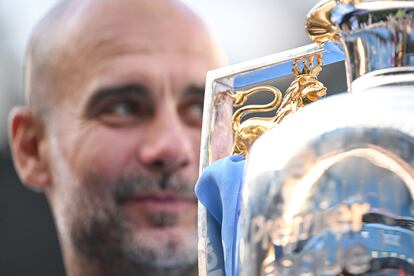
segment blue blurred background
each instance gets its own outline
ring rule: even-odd
[[[51,0],[0,0],[0,275],[10,276],[30,275],[35,276],[64,275],[60,251],[52,219],[44,196],[29,190],[22,186],[15,173],[10,156],[7,141],[7,122],[8,114],[12,106],[22,103],[22,66],[25,46],[31,30],[35,24],[55,1]],[[304,31],[304,23],[307,12],[319,1],[301,0],[185,0],[194,10],[202,16],[224,48],[229,58],[229,63],[234,64],[297,47],[310,43]]]

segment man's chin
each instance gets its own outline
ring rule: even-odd
[[[175,225],[171,226],[159,227],[150,227],[134,231],[132,238],[125,246],[129,248],[128,252],[133,252],[136,257],[149,265],[156,267],[170,267],[185,266],[191,264],[196,264],[197,260],[197,241],[196,230],[193,226],[192,228]]]

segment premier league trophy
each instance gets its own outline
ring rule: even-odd
[[[414,29],[414,1],[356,0],[321,1],[309,14],[306,25],[314,44],[257,60],[209,72],[208,76],[202,138],[201,176],[196,188],[199,201],[199,255],[200,275],[414,275]],[[343,59],[345,55],[346,76],[349,92],[324,98],[332,92],[318,79],[331,65]],[[260,94],[271,94],[271,99],[265,104],[245,104],[250,97]],[[267,117],[245,118],[249,113],[270,111],[276,111]],[[288,89],[281,89],[278,81],[282,78],[289,83]]]

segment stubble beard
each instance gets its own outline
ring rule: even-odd
[[[171,269],[184,270],[188,267],[193,267],[196,263],[196,228],[192,231],[177,228],[156,230],[150,229],[138,229],[133,223],[114,213],[107,212],[105,216],[97,216],[92,219],[88,219],[88,223],[79,223],[79,218],[74,220],[70,233],[72,244],[75,250],[83,259],[88,266],[95,262],[101,269],[100,275],[143,275],[142,271],[152,271],[151,275],[155,275],[155,271],[164,271],[161,275],[166,275],[165,272]],[[165,214],[161,213],[149,218],[160,224],[170,224],[175,218],[170,214]]]
[[[192,229],[171,226],[177,220],[176,215],[169,213],[159,213],[148,218],[160,226],[158,230],[141,228],[124,216],[120,210],[119,201],[130,192],[139,192],[157,185],[159,181],[163,181],[162,185],[176,192],[194,193],[191,184],[179,178],[171,178],[153,181],[136,175],[122,178],[114,183],[108,183],[103,174],[91,174],[82,181],[74,178],[70,173],[69,167],[60,159],[59,169],[60,183],[66,183],[59,193],[65,195],[59,198],[60,203],[55,204],[55,215],[62,242],[62,248],[69,247],[79,266],[86,269],[81,275],[150,275],[168,275],[189,275],[189,271],[194,271],[197,263],[197,251],[196,220]]]

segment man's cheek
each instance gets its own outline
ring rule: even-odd
[[[103,149],[99,154],[95,155],[86,155],[78,161],[75,165],[75,172],[78,176],[85,183],[94,184],[97,186],[110,186],[115,182],[121,177],[123,172],[128,166],[128,161],[124,159],[123,155],[117,154],[106,154]]]
[[[82,216],[82,213],[87,213],[91,216],[105,217],[109,213],[114,213],[117,207],[113,193],[114,187],[114,183],[105,173],[88,170],[83,170],[78,176],[79,184],[70,186],[71,201],[69,201],[69,205],[76,205],[72,207],[70,207],[80,213],[79,215]]]
[[[122,168],[125,168],[128,162],[128,156],[122,150],[122,146],[117,150],[103,148],[95,154],[90,156],[84,159],[88,160],[86,166],[90,167],[90,171],[91,170],[98,172],[109,175],[113,175],[117,172],[122,170]],[[117,146],[113,146],[113,148],[118,148]],[[110,145],[106,147],[111,147]]]
[[[81,168],[88,168],[89,171],[98,172],[105,174],[109,177],[116,177],[116,174],[131,163],[135,159],[135,155],[137,151],[137,146],[136,139],[131,139],[131,133],[124,130],[119,130],[103,126],[96,126],[86,133],[77,137],[76,142],[77,147],[67,147],[73,150],[68,154],[72,156],[71,160]],[[74,148],[79,150],[73,151]]]

